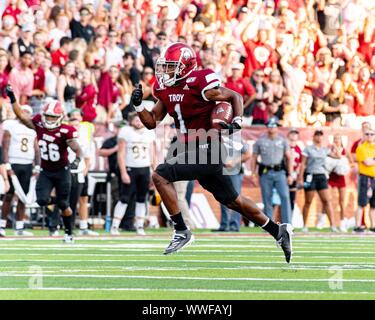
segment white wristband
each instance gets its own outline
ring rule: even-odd
[[[37,164],[34,168],[33,172],[36,173],[40,173],[40,171],[41,167],[38,165]]]
[[[142,112],[145,108],[143,103],[142,101],[141,105],[137,106],[134,105],[134,107],[137,113],[138,112]]]
[[[241,127],[242,125],[242,118],[241,116],[237,116],[233,118],[232,123],[236,123],[240,125]]]
[[[10,163],[6,163],[5,166],[5,168],[8,172],[8,170],[12,170],[11,164]]]

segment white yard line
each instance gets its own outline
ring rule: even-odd
[[[138,267],[132,266],[128,267],[118,266],[99,266],[95,268],[89,267],[92,269],[84,269],[64,268],[60,266],[43,266],[42,268],[43,272],[48,272],[52,273],[61,272],[101,272],[112,271],[116,272],[129,271],[183,271],[216,270],[235,270],[239,271],[254,270],[276,270],[288,273],[288,272],[293,273],[299,270],[306,270],[327,271],[332,269],[327,266],[318,266],[314,267],[296,266],[291,265],[284,268],[264,266],[250,266],[228,267],[155,267]],[[345,265],[341,265],[340,267],[344,271],[370,271],[375,272],[375,264],[373,268],[363,268],[363,266],[359,266],[355,268],[349,268]],[[4,272],[17,272],[16,269],[24,270],[27,272],[26,267],[12,266],[5,267],[0,267],[0,271]]]
[[[164,259],[154,259],[150,260],[142,259],[103,259],[99,260],[95,259],[61,259],[57,260],[43,259],[34,259],[30,260],[20,259],[1,259],[0,262],[33,262],[31,263],[38,262],[61,263],[62,262],[92,262],[96,263],[105,262],[119,262],[123,263],[132,262],[140,262],[153,263],[157,262],[166,263],[166,262],[173,263],[179,263],[183,262],[188,263],[217,263],[240,264],[281,264],[287,266],[286,262],[282,261],[247,261],[215,260],[209,260],[188,259],[190,260],[182,259],[169,259],[169,256]],[[375,263],[355,262],[338,262],[334,261],[324,262],[312,262],[308,261],[300,262],[296,262],[292,261],[291,265],[302,265],[306,264],[311,265],[319,265],[323,267],[325,264],[328,265],[339,266],[343,265],[350,266],[374,266],[375,268]],[[178,257],[175,254],[174,257]],[[183,258],[183,255],[179,256]]]
[[[85,278],[104,279],[108,279],[112,278],[119,279],[123,278],[128,279],[145,279],[168,280],[179,280],[214,281],[250,281],[257,282],[255,281],[270,282],[328,282],[333,280],[330,278],[261,278],[239,277],[204,277],[182,276],[165,276],[143,275],[104,275],[82,274],[69,274],[65,275],[59,274],[42,274],[42,277],[47,278]],[[334,280],[340,282],[352,282],[371,283],[375,282],[375,279],[346,279]],[[32,273],[26,274],[16,274],[0,272],[0,277],[31,277],[36,275]]]
[[[157,254],[149,253],[141,253],[140,254],[138,250],[136,253],[101,254],[89,253],[53,253],[53,256],[69,256],[92,257],[97,257],[99,262],[101,261],[100,257],[160,257],[163,255],[161,253]],[[278,250],[268,250],[266,251],[254,251],[244,252],[248,255],[242,255],[230,254],[229,256],[232,258],[275,258],[275,255],[255,255],[251,253],[255,252],[266,253],[272,252],[282,255],[282,252]],[[345,255],[341,256],[336,254],[333,257],[336,259],[364,259],[368,260],[371,259],[375,259],[375,252],[373,257],[365,256],[348,256],[343,252]],[[293,254],[293,258],[304,259],[308,258],[317,259],[327,259],[332,260],[332,256],[327,256],[311,255],[305,256]],[[183,257],[197,257],[202,256],[196,251],[188,250],[184,250]],[[44,256],[44,253],[22,253],[22,257],[27,256],[33,257],[34,256]],[[0,253],[0,257],[3,256],[18,256],[19,258],[20,253]],[[203,251],[206,253],[212,253],[212,251]],[[1,266],[1,261],[5,261],[0,258],[0,268]],[[297,253],[302,253],[302,251],[297,251]],[[199,251],[199,253],[204,253],[200,251]],[[123,261],[120,258],[119,261]],[[321,252],[315,252],[318,253],[323,253]]]
[[[30,245],[6,247],[0,247],[0,251],[33,251],[37,250],[42,251],[63,251],[72,250],[77,251],[94,249],[107,251],[108,250],[114,251],[129,250],[139,251],[139,249],[164,249],[167,244],[154,245],[156,244],[127,244],[105,245],[90,245],[80,244],[66,245]],[[229,245],[224,247],[221,245],[202,245],[194,243],[189,251],[200,252],[246,252],[247,249],[250,252],[280,252],[275,250],[268,250],[276,247],[272,244],[266,246],[258,245],[255,246],[251,245]],[[303,253],[325,253],[330,254],[334,253],[353,254],[375,254],[375,244],[373,251],[361,251],[363,250],[348,251],[346,247],[327,246],[327,247],[319,246],[300,246],[294,246],[294,250]],[[218,248],[220,249],[200,250],[194,250],[204,248]],[[235,248],[240,248],[243,250],[232,250]],[[263,247],[265,250],[255,250]],[[308,249],[316,249],[314,250],[306,250]]]

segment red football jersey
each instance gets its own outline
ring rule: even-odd
[[[168,114],[174,118],[176,126],[182,134],[186,134],[188,129],[203,129],[207,130],[211,129],[211,111],[216,105],[216,101],[209,101],[205,95],[205,91],[220,86],[221,82],[219,76],[211,70],[207,69],[203,70],[195,70],[187,77],[179,82],[176,86],[160,88],[160,87],[156,81],[153,88],[154,96],[162,102],[166,106]]]
[[[41,115],[37,113],[32,119],[36,129],[38,143],[40,148],[41,162],[41,167],[46,170],[51,171],[55,171],[61,169],[69,164],[68,157],[68,149],[67,140],[73,139],[78,137],[78,133],[74,127],[67,125],[63,124],[59,127],[55,129],[51,130],[46,129],[43,125],[41,119]]]

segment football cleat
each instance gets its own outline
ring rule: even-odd
[[[283,250],[285,257],[287,263],[289,263],[292,257],[292,242],[293,228],[291,224],[285,223],[279,225],[279,232],[277,240],[277,246],[282,248],[281,249]]]
[[[136,229],[137,236],[138,235],[143,236],[147,235],[146,234],[144,230],[144,228],[140,227]]]
[[[111,227],[110,234],[113,235],[120,235],[120,232],[118,228]]]
[[[175,252],[189,245],[194,241],[194,237],[191,232],[189,229],[182,231],[175,231],[173,235],[173,237],[170,243],[166,249],[165,250],[164,254],[167,255]]]
[[[6,232],[5,229],[1,228],[0,229],[0,237],[5,237],[6,236]]]
[[[15,233],[16,236],[33,236],[33,233],[31,232],[26,231],[23,229],[19,229],[21,230],[16,230]]]
[[[87,229],[80,229],[79,231],[79,235],[85,235],[94,236],[98,236],[99,234],[100,233]]]
[[[59,231],[57,230],[53,230],[55,231],[49,231],[49,236],[54,237],[58,237],[59,235]]]
[[[73,244],[74,243],[74,239],[72,235],[64,234],[63,243],[69,244]]]

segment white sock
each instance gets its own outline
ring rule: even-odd
[[[120,223],[124,216],[128,205],[125,203],[120,202],[122,201],[118,201],[115,207],[114,211],[114,215],[112,224],[112,228],[119,228]]]
[[[142,228],[144,227],[144,223],[146,212],[146,203],[142,203],[136,202],[135,212],[136,220],[136,228]]]
[[[85,230],[88,229],[88,220],[80,220],[79,223],[79,227],[81,230]]]
[[[6,226],[7,220],[1,219],[0,220],[0,228],[6,228]]]
[[[23,230],[24,228],[24,221],[16,221],[16,230]]]

